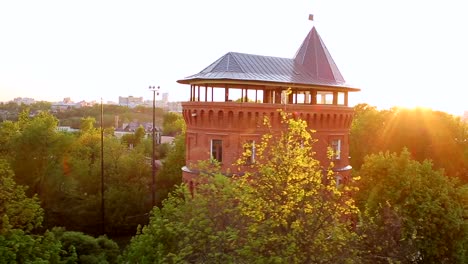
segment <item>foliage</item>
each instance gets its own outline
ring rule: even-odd
[[[30,235],[19,229],[12,229],[5,233],[0,235],[0,258],[3,263],[116,263],[120,252],[117,244],[105,236],[101,236],[97,238],[84,234],[80,232],[66,231],[62,228],[55,228],[51,231],[47,231],[44,235]]]
[[[254,173],[248,173],[239,179],[239,184],[244,193],[239,198],[239,205],[243,215],[247,216],[251,222],[247,230],[247,243],[242,252],[250,262],[329,263],[352,261],[355,253],[351,245],[357,238],[351,229],[351,220],[357,216],[357,209],[349,195],[352,190],[347,187],[340,187],[336,185],[335,175],[331,170],[322,168],[318,161],[314,159],[312,132],[308,131],[306,122],[302,120],[295,120],[283,113],[283,122],[287,128],[279,136],[271,135],[264,135],[262,141],[257,147],[256,161],[252,166]]]
[[[123,257],[124,261],[146,263],[150,262],[231,263],[326,263],[337,262],[341,263],[357,261],[352,245],[358,238],[352,231],[350,220],[356,215],[357,211],[348,195],[348,188],[338,188],[332,173],[327,170],[323,171],[318,162],[312,156],[312,137],[304,122],[290,119],[285,116],[284,122],[289,130],[277,137],[272,135],[265,136],[258,149],[259,161],[251,168],[258,173],[249,173],[240,177],[229,178],[213,171],[208,175],[200,175],[194,196],[183,185],[165,200],[161,209],[154,207],[149,225],[143,228],[141,233],[133,238]]]
[[[14,174],[5,160],[0,160],[0,233],[4,233],[4,230],[15,229],[21,229],[27,233],[31,232],[32,230],[41,226],[44,214],[36,195],[32,198],[28,198],[25,193],[26,187],[21,186],[16,184],[14,180]]]
[[[66,231],[62,228],[54,228],[51,232],[55,235],[55,239],[59,241],[64,249],[68,251],[62,252],[62,256],[66,258],[71,258],[75,255],[77,256],[79,263],[115,263],[120,253],[118,246],[115,242],[109,239],[105,236],[99,236],[98,239],[80,232],[70,231]]]
[[[174,147],[174,142],[170,142],[172,143],[163,143],[156,146],[156,158],[159,159],[164,160],[168,155]]]
[[[156,176],[156,188],[158,204],[160,204],[167,196],[170,192],[174,190],[176,186],[182,182],[182,168],[185,164],[185,134],[181,134],[174,138],[174,142],[168,153],[166,158],[164,159],[163,164],[161,168],[158,172]]]
[[[10,152],[13,148],[12,143],[13,145],[13,139],[17,136],[19,132],[19,128],[18,123],[10,121],[5,121],[1,123],[0,124],[0,158],[11,158]]]
[[[139,144],[144,138],[146,135],[146,133],[144,127],[140,125],[136,130],[134,134],[135,140],[134,144],[135,146]]]
[[[432,263],[466,263],[467,259],[466,247],[468,242],[468,225],[467,216],[468,186],[462,186],[454,180],[446,177],[439,171],[433,170],[431,162],[425,161],[421,163],[411,159],[409,151],[405,150],[399,155],[386,153],[382,153],[369,156],[362,167],[360,173],[362,180],[359,184],[358,204],[364,212],[361,230],[365,237],[364,244],[369,253],[368,257],[372,263],[390,261]]]
[[[160,204],[174,188],[182,182],[182,168],[185,164],[185,134],[182,134],[175,137],[173,145],[169,151],[166,158],[164,159],[162,168],[158,172],[156,180],[158,204]]]
[[[36,235],[26,234],[22,229],[9,229],[7,232],[0,234],[0,258],[3,263],[77,263],[77,257],[72,248],[69,249],[71,253],[66,257],[62,255],[64,251],[61,244],[54,236],[51,232],[47,232],[43,235]]]
[[[443,168],[449,176],[455,176],[468,183],[468,124],[461,121],[459,117],[455,117],[445,113],[421,108],[411,109],[395,108],[379,111],[374,107],[364,104],[355,106],[355,118],[352,125],[350,139],[350,145],[351,165],[358,170],[362,164],[366,155],[386,151],[399,152],[406,147],[415,159],[421,162],[428,158],[433,161],[435,168]]]
[[[123,257],[125,261],[133,263],[172,263],[187,262],[198,263],[202,262],[209,263],[217,262],[224,263],[234,263],[237,233],[236,227],[240,228],[242,223],[239,219],[240,213],[235,204],[235,196],[231,184],[228,179],[223,176],[218,175],[213,178],[207,178],[208,182],[199,188],[200,195],[196,195],[192,198],[185,186],[180,187],[165,200],[161,209],[155,207],[152,212],[152,216],[149,225],[144,227],[141,233],[133,238]]]
[[[372,153],[378,152],[379,148],[377,144],[378,137],[377,136],[380,130],[384,125],[387,118],[386,116],[388,112],[384,111],[378,111],[376,107],[365,104],[359,104],[354,107],[355,117],[351,125],[350,138],[350,154],[351,158],[350,161],[353,168],[360,168],[364,161],[365,156]],[[362,143],[366,141],[366,145]]]
[[[143,140],[146,135],[146,133],[144,127],[140,125],[133,134],[127,134],[123,135],[121,139],[124,144],[132,148],[138,146]]]
[[[20,110],[20,105],[13,101],[9,101],[11,102],[0,102],[0,109],[3,110],[10,111],[14,111],[19,112]]]
[[[148,220],[148,213],[152,207],[149,202],[150,194],[149,188],[150,184],[151,168],[147,162],[142,148],[136,148],[129,152],[123,151],[124,146],[119,144],[117,140],[109,140],[105,144],[105,156],[106,186],[105,199],[107,231],[116,234],[134,234],[138,224],[146,224]]]
[[[101,156],[100,146],[101,142],[99,130],[94,128],[95,119],[91,117],[83,118],[80,133],[57,132],[57,119],[48,113],[41,113],[33,118],[28,115],[29,111],[25,110],[20,114],[17,122],[5,121],[0,127],[0,154],[5,157],[13,170],[15,175],[15,181],[27,187],[27,195],[31,197],[37,194],[45,211],[44,225],[47,229],[56,226],[64,226],[71,229],[97,233],[101,220],[100,216]],[[147,223],[150,206],[149,202],[150,194],[148,182],[150,178],[150,168],[145,157],[146,143],[131,150],[121,144],[119,140],[106,133],[104,140],[104,163],[106,214],[107,230],[111,232],[130,234],[134,233],[137,225]]]
[[[104,237],[94,238],[79,232],[74,232],[66,231],[62,228],[54,228],[51,232],[47,231],[44,235],[34,234],[30,232],[42,226],[43,214],[44,214],[37,197],[30,198],[26,197],[25,191],[25,187],[17,185],[13,179],[13,173],[6,162],[0,159],[0,214],[1,218],[0,225],[0,258],[2,262],[11,263],[25,263],[29,262],[40,263],[73,263],[78,261],[81,263],[115,263],[119,254],[119,249],[116,243]]]
[[[67,169],[60,178],[61,183],[55,196],[54,203],[50,203],[46,210],[48,217],[48,227],[59,225],[72,229],[96,233],[101,223],[101,169],[100,136],[95,130],[88,133],[82,133],[74,142],[64,160]],[[122,145],[118,139],[113,137],[104,137],[104,177],[105,191],[104,195],[105,205],[105,211],[106,231],[115,234],[128,234],[134,233],[137,225],[147,223],[148,216],[144,215],[151,209],[148,200],[149,196],[148,183],[150,176],[150,169],[141,148],[135,148],[129,151],[126,146]]]
[[[43,101],[38,101],[30,105],[31,110],[34,111],[44,111],[46,112],[51,110],[52,103],[51,102]]]
[[[48,113],[42,112],[34,118],[30,119],[27,114],[28,111],[24,111],[20,115],[18,123],[19,131],[12,140],[12,147],[15,151],[11,153],[13,161],[12,166],[15,172],[16,180],[19,184],[29,186],[29,194],[36,193],[40,195],[44,190],[47,172],[51,165],[58,162],[59,153],[58,144],[60,141],[59,136],[56,132],[57,123],[57,119]]]
[[[92,117],[83,117],[85,118],[81,118],[80,128],[80,132],[83,133],[91,133],[95,131],[96,131],[95,125],[96,121],[96,119]]]
[[[35,228],[40,228],[43,221],[46,228],[60,226],[92,233],[97,233],[101,223],[100,212],[100,175],[101,171],[100,134],[95,127],[95,119],[91,117],[83,118],[81,122],[83,128],[80,133],[57,132],[57,119],[49,113],[40,113],[32,118],[26,110],[19,114],[18,122],[7,121],[0,124],[0,154],[7,159],[0,162],[0,172],[4,175],[1,180],[0,192],[1,200],[0,209],[1,217],[0,258],[9,262],[50,262],[54,263],[84,261],[95,262],[105,260],[114,263],[117,253],[113,255],[112,260],[99,254],[84,256],[72,247],[62,245],[53,231],[44,234],[30,233]],[[151,166],[147,163],[146,150],[147,140],[142,140],[142,144],[130,149],[121,144],[120,140],[105,132],[104,143],[105,207],[106,231],[111,234],[125,235],[134,234],[137,225],[147,224],[151,207],[149,186]],[[17,186],[14,180],[18,181],[28,187]],[[144,136],[144,131],[138,137]],[[88,237],[80,240],[87,241]],[[49,252],[43,248],[50,248]]]
[[[169,112],[163,115],[163,134],[173,136],[183,133],[185,130],[185,122],[181,114],[175,113],[173,112]]]
[[[19,113],[27,109],[28,109],[28,115],[31,111],[31,114],[33,114],[41,112],[46,112],[50,111],[51,107],[51,103],[49,102],[42,101],[38,101],[32,104],[27,105],[23,103],[19,104],[15,103],[17,102],[10,101],[10,102],[3,103],[5,102],[0,102],[0,110],[4,110],[1,117],[1,121],[7,121],[5,120],[13,121],[17,120],[18,116]]]
[[[59,263],[60,260],[68,260],[72,261],[74,257],[72,253],[67,259],[62,259],[60,255],[62,251],[60,242],[56,240],[53,234],[47,232],[43,235],[35,235],[30,232],[42,226],[43,214],[44,214],[37,197],[28,198],[25,193],[25,187],[16,184],[13,179],[13,173],[6,162],[0,159],[0,253],[0,258],[3,263],[24,263],[28,262],[41,263]]]

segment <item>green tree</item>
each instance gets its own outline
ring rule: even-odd
[[[446,113],[420,108],[411,109],[397,108],[379,111],[374,107],[364,104],[355,106],[355,117],[351,126],[350,145],[351,165],[358,170],[362,164],[366,155],[375,154],[382,151],[399,152],[406,147],[411,153],[413,158],[420,162],[429,159],[433,161],[435,168],[439,169],[443,168],[449,176],[461,178],[466,184],[468,180],[468,124],[461,121],[459,117],[455,117]]]
[[[293,119],[283,113],[283,122],[286,128],[279,136],[269,135],[264,136],[261,143],[256,148],[256,162],[252,165],[253,173],[248,173],[239,179],[239,183],[244,192],[239,198],[239,206],[243,214],[250,218],[251,223],[247,230],[247,246],[243,248],[243,253],[250,262],[273,263],[278,262],[299,263],[341,263],[354,260],[354,251],[351,245],[357,238],[350,228],[352,224],[351,220],[357,216],[357,209],[349,195],[352,190],[345,186],[337,186],[335,175],[330,168],[323,168],[314,157],[313,145],[314,141],[312,132],[307,130],[306,121]]]
[[[12,167],[15,173],[16,180],[19,184],[29,186],[29,194],[37,193],[41,198],[41,194],[45,191],[45,183],[47,179],[48,170],[59,162],[60,152],[56,146],[60,142],[59,135],[56,130],[58,121],[55,117],[48,113],[42,112],[38,115],[30,119],[26,111],[23,110],[18,121],[19,133],[14,137],[12,145],[15,151],[12,154]]]
[[[284,115],[284,123],[288,130],[280,135],[266,135],[257,149],[258,163],[254,163],[250,169],[245,165],[246,170],[256,172],[229,178],[206,167],[199,168],[202,172],[193,195],[184,185],[164,200],[162,209],[154,208],[149,225],[143,228],[142,233],[133,238],[124,255],[124,260],[130,262],[175,262],[210,263],[214,262],[239,263],[352,263],[359,260],[352,244],[359,238],[351,229],[351,221],[358,213],[349,194],[350,190],[345,187],[337,187],[334,175],[331,171],[322,169],[318,161],[313,158],[312,144],[314,140],[304,121],[291,119]]]
[[[39,101],[34,103],[30,106],[32,111],[50,111],[52,103],[45,101]]]
[[[21,229],[26,232],[30,232],[34,229],[40,227],[42,223],[44,213],[41,207],[37,196],[30,198],[26,197],[25,190],[28,188],[16,184],[14,180],[14,174],[5,160],[0,159],[0,178],[1,182],[0,187],[0,218],[0,229],[4,230],[8,228],[13,229]]]
[[[128,148],[129,146],[129,148],[134,146],[135,140],[135,135],[133,134],[124,134],[121,138],[121,142],[127,146]]]
[[[19,133],[19,127],[17,123],[15,122],[9,121],[5,121],[1,123],[0,124],[0,158],[11,158],[11,154],[13,151],[13,140]]]
[[[14,112],[19,112],[20,107],[19,106],[16,102],[10,101],[8,102],[1,102],[0,105],[0,109],[9,111]]]
[[[181,114],[176,113],[172,112],[169,112],[163,115],[163,132],[165,135],[169,135],[174,136],[178,134],[183,133],[185,130],[185,122]]]
[[[146,135],[146,132],[143,126],[140,125],[135,131],[133,134],[126,134],[122,136],[121,141],[129,147],[133,148],[139,145],[144,139]]]
[[[135,131],[134,136],[134,140],[135,146],[136,146],[141,143],[141,142],[144,138],[146,136],[146,132],[143,126],[140,125]]]
[[[182,181],[182,168],[185,164],[185,133],[175,137],[174,142],[162,164],[163,164],[162,168],[158,171],[156,181],[156,185],[157,187],[156,192],[159,206],[163,200],[167,197],[170,192],[174,190],[176,186],[180,185]]]
[[[64,134],[69,136],[67,146],[62,147],[60,165],[56,171],[50,171],[49,178],[55,176],[56,180],[47,184],[50,188],[49,192],[53,192],[47,203],[43,205],[46,211],[46,227],[51,228],[54,226],[63,226],[69,229],[91,232],[95,232],[98,225],[97,222],[99,218],[100,172],[100,133],[91,126],[89,129],[85,129],[78,134]]]
[[[81,232],[67,231],[63,228],[53,228],[51,232],[56,240],[60,242],[62,248],[67,250],[62,251],[62,256],[66,258],[76,259],[78,263],[116,263],[120,251],[116,243],[105,236],[100,236],[96,238]]]
[[[49,263],[47,262],[58,263],[61,259],[60,254],[62,251],[60,242],[55,239],[53,235],[47,232],[43,235],[33,235],[32,231],[42,226],[43,214],[44,214],[37,196],[30,198],[26,197],[25,190],[27,188],[16,184],[14,180],[14,174],[5,160],[0,160],[0,257],[2,263]],[[73,261],[73,255],[66,260]]]
[[[67,251],[61,247],[61,243],[57,241],[52,233],[47,231],[44,235],[31,235],[20,229],[10,229],[0,234],[0,260],[4,263],[76,263],[77,257],[73,252],[74,248],[72,247],[68,249],[71,253],[65,257],[61,255]]]
[[[379,111],[375,106],[371,106],[367,104],[359,104],[354,107],[355,116],[351,126],[350,137],[350,161],[353,168],[359,169],[363,163],[365,156],[379,151],[377,143],[379,133],[386,120],[387,111]]]
[[[93,233],[97,233],[100,227],[101,175],[101,140],[99,131],[94,128],[95,119],[90,117],[81,119],[82,129],[80,133],[56,132],[57,119],[45,112],[31,118],[26,110],[21,113],[18,122],[4,121],[0,126],[0,155],[6,158],[10,163],[15,172],[15,180],[27,187],[27,195],[31,197],[37,194],[45,211],[43,223],[46,229],[56,226],[63,226],[69,229]],[[121,144],[120,140],[109,134],[105,134],[104,141],[104,162],[106,215],[107,231],[117,234],[134,234],[137,225],[147,223],[151,207],[150,200],[149,182],[151,178],[150,171],[151,167],[145,157],[145,143],[131,150]]]
[[[123,261],[133,263],[181,263],[185,262],[198,263],[235,263],[238,258],[237,252],[240,242],[240,230],[246,227],[242,219],[241,213],[236,205],[236,191],[231,181],[224,176],[218,174],[213,176],[200,176],[205,178],[204,184],[197,189],[197,194],[193,197],[185,186],[176,189],[163,203],[162,209],[155,207],[152,212],[150,223],[142,229],[141,233],[133,238],[123,255]]]
[[[81,118],[80,129],[81,133],[89,133],[97,131],[95,127],[96,119],[92,117],[87,117],[85,118]]]
[[[434,170],[431,163],[427,161],[421,163],[411,159],[409,151],[405,150],[399,155],[386,153],[375,154],[368,157],[360,171],[362,179],[359,184],[359,190],[358,203],[364,213],[363,218],[362,230],[365,237],[364,244],[370,253],[366,257],[371,262],[389,263],[397,261],[408,263],[466,263],[467,259],[468,231],[468,224],[467,217],[468,185],[462,185],[456,181],[443,175],[441,171]]]
[[[117,139],[107,139],[105,142],[105,171],[106,191],[105,195],[106,199],[106,209],[107,231],[116,234],[134,234],[135,230],[138,225],[147,224],[149,218],[148,213],[151,209],[150,198],[150,193],[151,167],[145,158],[144,148],[140,147],[136,147],[129,151],[125,146],[119,143]]]

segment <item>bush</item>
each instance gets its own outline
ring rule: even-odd
[[[76,252],[80,263],[115,263],[120,253],[118,245],[113,241],[105,236],[101,236],[97,238],[85,234],[81,232],[71,231],[67,231],[63,228],[53,228],[52,232],[61,243],[62,244],[62,248],[66,250],[65,257],[69,257]]]

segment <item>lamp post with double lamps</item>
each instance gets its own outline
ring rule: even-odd
[[[158,85],[157,87],[153,86],[149,86],[149,88],[153,93],[153,110],[152,114],[153,119],[152,124],[152,160],[151,158],[152,164],[152,183],[151,187],[152,199],[152,206],[154,207],[156,203],[155,198],[156,183],[155,182],[156,173],[155,154],[156,149],[155,148],[156,143],[155,140],[155,134],[156,130],[155,125],[155,103],[156,95],[160,96],[159,95],[159,91],[160,87]]]

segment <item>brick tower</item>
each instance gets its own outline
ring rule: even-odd
[[[184,119],[187,125],[186,138],[186,165],[183,169],[183,177],[185,182],[191,183],[198,174],[191,165],[200,160],[216,159],[221,162],[223,171],[237,171],[233,163],[242,155],[244,143],[252,143],[259,142],[266,129],[262,124],[264,116],[268,116],[273,129],[281,129],[279,109],[292,113],[307,121],[309,128],[316,130],[314,137],[318,140],[314,147],[317,154],[316,158],[325,166],[330,162],[327,156],[327,147],[332,147],[336,154],[333,158],[337,175],[345,178],[351,168],[349,164],[349,134],[354,109],[348,106],[348,93],[360,90],[347,85],[316,29],[312,27],[293,59],[229,52],[197,74],[178,80],[178,83],[190,85],[190,101],[182,103]]]

